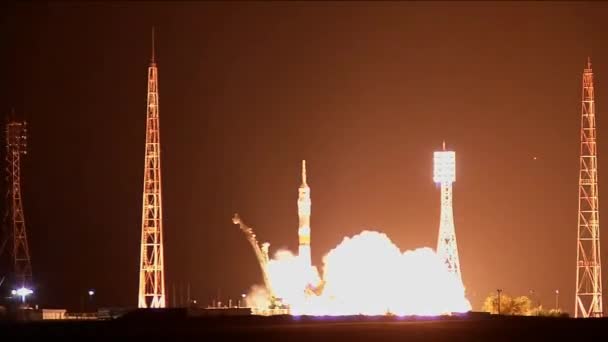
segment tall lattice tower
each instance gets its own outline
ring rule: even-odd
[[[580,160],[579,183],[579,201],[577,255],[577,268],[575,310],[575,317],[599,317],[603,316],[602,301],[601,268],[600,251],[600,232],[599,228],[597,160],[596,129],[593,75],[590,59],[588,59],[587,68],[584,69],[583,75]]]
[[[147,113],[143,195],[140,270],[138,308],[162,308],[166,307],[164,268],[162,217],[161,165],[160,153],[159,114],[158,71],[155,60],[154,41],[154,31],[152,31],[152,55],[148,70]]]
[[[441,188],[441,204],[440,223],[437,247],[437,255],[444,261],[448,268],[448,270],[456,276],[460,282],[462,282],[453,216],[452,199],[452,185],[455,180],[455,152],[445,150],[445,141],[443,144],[443,151],[434,152],[434,182],[439,183]]]
[[[12,253],[14,278],[13,289],[30,289],[32,286],[32,270],[25,223],[21,192],[21,157],[26,154],[26,143],[27,137],[26,122],[16,120],[12,117],[6,125],[6,141],[7,151],[6,156],[8,176],[8,183],[9,215],[11,230],[11,234],[13,238],[13,249]]]

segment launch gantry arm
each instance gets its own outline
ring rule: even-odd
[[[271,297],[271,298],[275,298],[274,292],[271,285],[270,280],[267,269],[268,261],[269,261],[268,252],[269,243],[265,243],[260,247],[252,228],[245,225],[238,214],[239,213],[235,213],[232,220],[234,224],[238,225],[245,235],[247,239],[253,248],[257,258],[262,271],[263,278],[265,286]]]

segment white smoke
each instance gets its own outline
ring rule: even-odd
[[[269,263],[268,268],[271,283],[276,294],[289,304],[293,314],[326,315],[380,315],[388,313],[399,315],[438,315],[447,313],[464,312],[471,310],[470,302],[465,298],[464,288],[459,279],[452,275],[444,264],[431,248],[422,248],[402,253],[385,234],[372,231],[364,231],[351,238],[346,238],[323,258],[323,278],[319,277],[316,268],[305,270],[297,257],[288,251],[279,251]],[[311,285],[319,288],[316,293],[304,290]]]

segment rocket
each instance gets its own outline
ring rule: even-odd
[[[310,222],[311,208],[310,189],[306,181],[306,161],[302,159],[302,183],[299,188],[298,193],[298,199],[297,204],[298,208],[299,224],[298,234],[299,240],[299,258],[306,270],[312,266],[311,259],[310,236]]]

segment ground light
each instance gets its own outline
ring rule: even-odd
[[[23,287],[16,290],[12,290],[11,293],[14,296],[20,296],[22,300],[23,304],[25,301],[25,297],[33,293],[34,292],[30,289]]]

